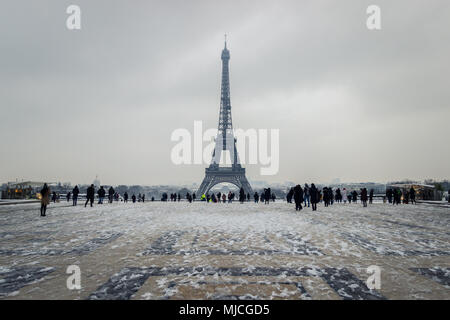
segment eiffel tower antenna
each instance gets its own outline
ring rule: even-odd
[[[221,55],[222,63],[222,73],[221,96],[219,119],[217,136],[215,140],[216,145],[212,155],[212,160],[210,166],[205,169],[205,177],[197,192],[200,194],[207,194],[214,185],[221,183],[229,183],[233,184],[239,188],[244,188],[245,193],[253,194],[253,191],[245,175],[245,169],[241,166],[238,155],[236,145],[236,139],[233,131],[231,111],[230,91],[229,68],[230,53],[226,45],[226,33],[224,48]],[[223,150],[230,152],[231,167],[220,167],[220,161]]]

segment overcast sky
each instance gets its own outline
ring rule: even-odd
[[[228,35],[233,123],[235,128],[280,129],[280,169],[276,176],[260,176],[259,165],[247,165],[248,178],[252,180],[308,182],[328,182],[335,178],[345,181],[386,181],[399,179],[450,178],[449,122],[450,118],[450,4],[449,0],[417,1],[413,0],[279,1],[80,1],[38,1],[2,0],[0,15],[0,183],[17,179],[89,183],[98,175],[101,182],[107,184],[174,184],[202,182],[205,165],[179,166],[172,164],[170,154],[175,143],[170,140],[171,133],[178,128],[193,130],[194,120],[202,120],[206,128],[217,127],[220,102],[221,54],[224,32]],[[82,9],[81,31],[69,31],[66,27],[66,8],[71,4],[78,4]],[[382,30],[370,32],[366,26],[366,7],[374,3],[381,7]]]

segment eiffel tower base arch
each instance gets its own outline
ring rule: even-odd
[[[253,195],[253,191],[245,175],[245,168],[236,169],[234,170],[230,168],[222,168],[220,167],[216,169],[212,169],[208,168],[204,170],[206,174],[197,192],[198,192],[199,196],[203,194],[207,194],[215,185],[222,183],[230,183],[236,186],[240,189],[242,187],[244,190],[246,195],[248,194]]]

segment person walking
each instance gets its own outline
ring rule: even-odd
[[[91,186],[87,188],[86,197],[85,208],[89,202],[90,204],[90,206],[93,207],[93,205],[95,194],[95,189],[93,184],[91,184]]]
[[[304,199],[304,205],[306,208],[306,204],[309,208],[310,206],[310,188],[306,182],[303,189]]]
[[[344,202],[344,205],[347,201],[347,192],[346,188],[343,188],[342,192],[341,196],[342,194],[342,198]]]
[[[103,187],[104,186],[101,186],[97,193],[98,194],[98,198],[99,198],[98,204],[103,204],[103,201],[106,194],[106,192]]]
[[[324,187],[323,190],[323,196],[324,206],[327,207],[329,206],[329,192],[327,187]]]
[[[52,193],[52,198],[51,199],[53,203],[56,203],[57,197],[57,195],[55,191]]]
[[[123,199],[124,197],[124,203],[127,203],[128,201],[128,199],[129,197],[127,192],[125,192],[124,195]]]
[[[334,201],[334,195],[333,191],[331,187],[328,187],[328,193],[329,201],[329,205],[333,205]]]
[[[77,185],[73,188],[72,193],[73,206],[76,206],[77,204],[78,197],[79,191],[78,187]]]
[[[254,194],[254,202],[257,203],[259,202],[259,195],[256,191]]]
[[[360,195],[362,203],[363,203],[363,207],[367,207],[367,189],[365,188],[363,188]]]
[[[355,189],[352,193],[352,201],[355,203],[357,203],[357,195],[358,195],[356,190]]]
[[[398,205],[401,203],[401,199],[402,193],[400,189],[394,189],[394,197],[393,204]]]
[[[69,203],[71,196],[71,192],[69,191],[66,196],[67,203],[68,201]]]
[[[410,198],[411,204],[416,204],[416,193],[414,188],[412,186],[410,189],[409,195],[410,193]]]
[[[241,186],[239,194],[239,199],[240,203],[243,203],[245,201],[245,197],[246,198],[244,189]]]
[[[296,208],[296,211],[298,211],[302,210],[302,203],[304,200],[304,194],[303,190],[299,184],[293,188],[293,195]]]
[[[292,203],[292,199],[294,195],[294,189],[292,186],[286,196],[287,203]]]
[[[219,203],[220,204],[222,200],[222,196],[221,192],[218,192],[217,195],[217,203]]]
[[[318,190],[317,189],[314,184],[313,182],[309,190],[311,201],[312,210],[315,211],[317,210],[317,203],[318,203],[320,199]]]
[[[43,217],[47,216],[46,215],[46,210],[47,206],[50,202],[50,189],[47,185],[46,182],[43,187],[40,191],[41,197],[41,204],[40,215]]]
[[[115,192],[114,188],[111,185],[108,191],[108,197],[109,203],[113,203],[114,196]]]
[[[136,197],[134,193],[132,196],[132,202],[135,203],[136,203]]]
[[[386,196],[388,200],[388,203],[392,203],[393,194],[393,190],[391,189],[387,189],[386,192]]]
[[[341,203],[342,201],[342,196],[340,188],[337,188],[336,191],[335,196],[335,200],[337,203]]]
[[[271,196],[271,190],[270,188],[266,188],[264,194],[264,204],[269,204]]]

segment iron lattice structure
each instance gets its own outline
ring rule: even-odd
[[[221,103],[220,106],[219,120],[215,148],[213,152],[212,159],[210,166],[205,169],[205,176],[197,192],[201,195],[208,193],[213,186],[220,183],[229,183],[233,184],[239,188],[244,188],[245,193],[253,195],[253,191],[245,175],[245,170],[240,163],[236,146],[236,139],[233,131],[231,110],[230,91],[229,68],[230,53],[225,40],[225,46],[221,54],[222,65]],[[223,151],[228,151],[230,155],[231,167],[226,167],[220,166],[220,161]]]

